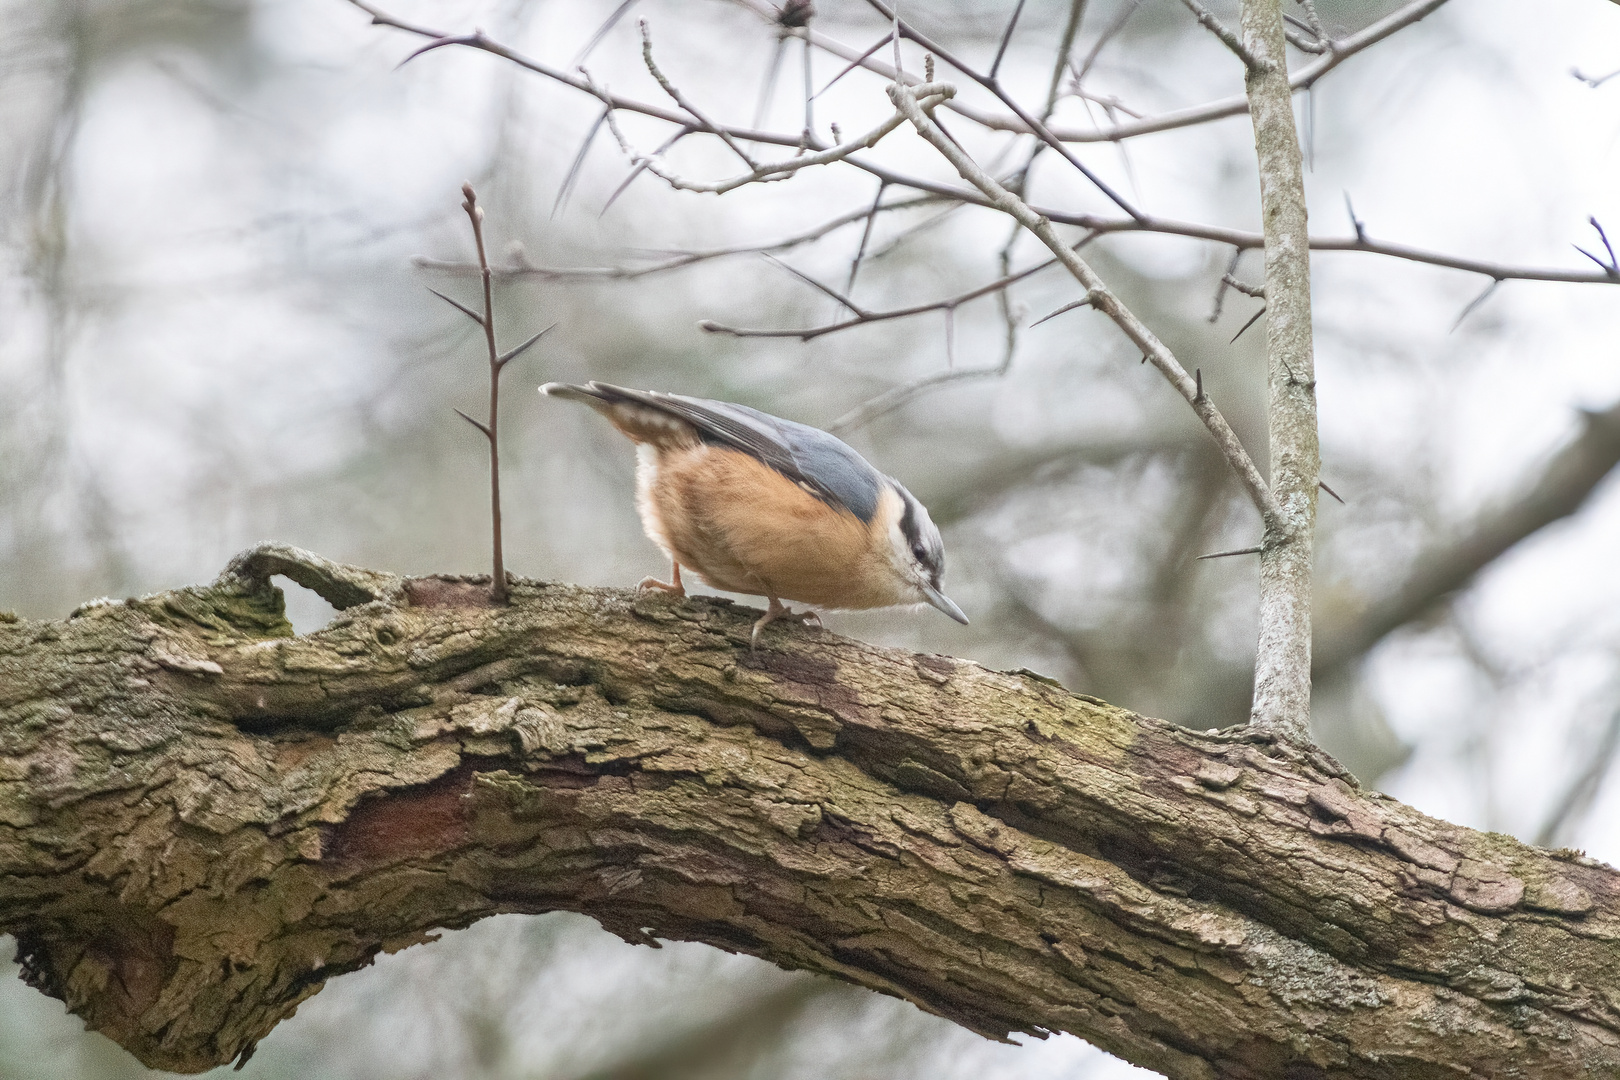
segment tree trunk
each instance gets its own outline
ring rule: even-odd
[[[1072,694],[1042,677],[869,646],[796,625],[768,631],[757,654],[746,648],[752,615],[724,602],[519,581],[509,607],[490,607],[480,580],[395,578],[267,544],[238,557],[214,586],[84,606],[65,622],[0,624],[0,931],[16,934],[27,978],[153,1067],[198,1071],[240,1057],[327,978],[497,911],[580,910],[629,940],[694,939],[893,993],[990,1037],[1066,1030],[1173,1078],[1570,1077],[1620,1074],[1620,876],[1591,860],[1449,825],[1363,790],[1319,752],[1249,730],[1193,733]],[[323,631],[294,638],[268,575],[287,574],[346,610]]]

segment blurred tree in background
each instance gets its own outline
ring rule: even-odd
[[[919,375],[1000,362],[1008,331],[994,295],[940,312],[800,341],[707,336],[697,322],[811,327],[836,316],[836,304],[752,252],[646,274],[670,256],[784,239],[872,202],[875,183],[836,170],[716,199],[674,192],[644,175],[608,204],[630,167],[608,137],[594,142],[566,199],[560,189],[600,106],[485,54],[446,49],[393,69],[414,43],[375,28],[342,0],[9,0],[0,76],[0,607],[54,619],[90,596],[136,594],[212,577],[232,553],[267,535],[349,562],[413,573],[481,570],[487,545],[482,446],[449,411],[482,395],[476,331],[422,288],[457,289],[467,250],[457,188],[477,183],[501,266],[618,269],[597,275],[502,274],[499,319],[514,340],[556,320],[557,331],[507,373],[506,562],[523,576],[623,585],[661,567],[633,516],[630,455],[605,426],[520,392],[545,379],[595,379],[736,400],[821,426]],[[1620,843],[1608,770],[1620,739],[1620,506],[1604,477],[1616,456],[1616,401],[1620,306],[1608,286],[1507,282],[1465,313],[1489,278],[1347,252],[1313,260],[1325,479],[1347,502],[1323,504],[1318,542],[1318,739],[1370,784],[1448,819],[1611,858]],[[1196,555],[1255,543],[1253,516],[1192,414],[1103,322],[1084,312],[1031,326],[1074,294],[1049,271],[1009,291],[1017,343],[1004,376],[951,384],[864,423],[845,437],[929,504],[947,535],[952,593],[974,619],[971,629],[913,614],[832,616],[838,632],[1050,673],[1075,690],[1201,728],[1244,718],[1256,635],[1253,564]],[[1128,1070],[1067,1037],[1036,1048],[997,1047],[899,1003],[694,946],[633,950],[574,916],[492,920],[338,981],[262,1045],[245,1076],[617,1077],[1122,1075]],[[1620,7],[1595,0],[1544,3],[1532,25],[1506,0],[1460,0],[1340,68],[1299,100],[1315,233],[1351,235],[1346,206],[1378,237],[1479,259],[1582,269],[1593,217],[1620,227],[1620,78]],[[1228,291],[1219,320],[1208,317],[1231,251],[1184,238],[1117,235],[1086,249],[1115,288],[1202,377],[1250,448],[1264,446],[1263,338],[1236,334],[1259,303]],[[1178,4],[1093,2],[1082,16],[1057,120],[1074,127],[1231,95],[1235,64]],[[800,271],[842,285],[858,244],[867,252],[852,294],[873,310],[940,300],[1002,274],[1006,224],[925,204],[778,253]],[[1153,213],[1253,229],[1258,204],[1246,118],[1085,149],[1086,161]],[[692,97],[738,124],[752,117],[777,51],[776,29],[745,4],[643,0],[665,66]],[[139,1076],[133,1061],[13,978],[0,983],[0,1076]],[[614,8],[606,0],[468,2],[391,7],[400,17],[471,28],[565,68]],[[1070,3],[1030,0],[1002,73],[1031,98],[1044,94]],[[993,53],[1011,4],[930,0],[906,15],[965,55]],[[593,79],[653,98],[631,17],[589,52]],[[852,77],[816,101],[817,116],[855,132],[882,93]],[[863,3],[822,0],[817,28],[850,43],[876,40],[883,26]],[[1329,30],[1363,27],[1396,4],[1322,1]],[[789,49],[768,108],[788,118],[804,107]],[[1054,168],[1029,177],[1053,205],[1094,201]],[[702,174],[713,152],[681,143],[670,160]],[[321,601],[290,597],[300,630],[322,624]],[[1038,255],[1024,240],[1008,256],[1016,268]],[[817,56],[817,87],[843,66]]]

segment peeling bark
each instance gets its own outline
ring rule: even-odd
[[[84,607],[64,622],[0,624],[0,930],[17,935],[27,978],[151,1066],[194,1072],[240,1057],[332,975],[495,912],[582,911],[629,940],[694,939],[895,994],[990,1037],[1064,1030],[1174,1078],[1569,1077],[1620,1073],[1620,877],[1604,865],[1450,825],[1363,790],[1319,752],[1247,729],[1197,734],[1075,695],[1040,677],[874,647],[798,626],[770,629],[757,655],[746,649],[752,615],[725,602],[518,581],[510,607],[492,607],[478,581],[396,578],[266,544],[238,558],[215,585]],[[321,632],[293,637],[269,574],[285,573],[347,609]]]

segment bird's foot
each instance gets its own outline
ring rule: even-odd
[[[638,588],[644,590],[656,590],[668,593],[677,598],[683,598],[687,595],[683,585],[679,580],[673,583],[664,582],[652,577],[647,577],[638,584]]]
[[[770,597],[767,611],[753,626],[750,642],[750,652],[757,651],[758,640],[763,629],[769,624],[779,621],[790,621],[802,623],[813,623],[818,628],[824,628],[818,612],[809,609],[794,613],[777,599]]]
[[[682,581],[681,566],[678,562],[672,562],[672,582],[667,583],[652,577],[647,577],[639,583],[638,588],[643,590],[652,589],[667,593],[677,598],[683,598],[687,595]]]

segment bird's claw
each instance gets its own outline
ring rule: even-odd
[[[655,590],[667,593],[677,598],[683,598],[687,595],[683,584],[677,580],[673,583],[664,582],[653,577],[647,577],[638,584],[638,589],[647,590]]]
[[[803,624],[813,622],[818,629],[824,628],[819,612],[808,609],[797,612],[792,611],[775,599],[771,599],[770,604],[765,614],[753,624],[750,640],[750,652],[756,652],[759,638],[762,631],[769,624],[779,621],[791,621]]]

